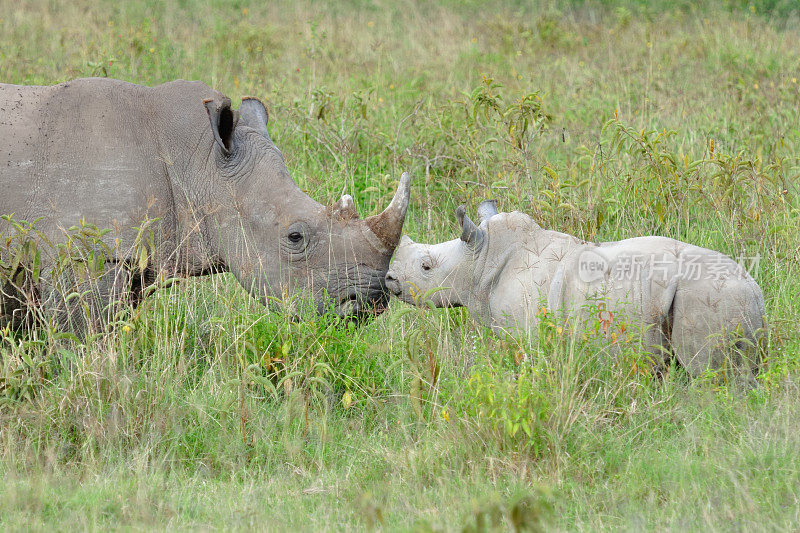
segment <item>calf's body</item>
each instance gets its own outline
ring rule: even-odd
[[[498,331],[516,330],[535,335],[544,310],[557,316],[599,322],[608,338],[636,329],[642,332],[644,342],[656,352],[673,354],[693,376],[709,368],[720,368],[729,356],[755,370],[756,358],[740,361],[745,354],[755,354],[764,328],[764,299],[758,284],[738,263],[721,253],[664,237],[642,237],[600,244],[590,243],[562,233],[543,229],[528,216],[518,212],[498,213],[486,201],[478,212],[483,214],[480,226],[474,225],[461,209],[462,237],[436,245],[418,244],[403,236],[387,278],[387,287],[400,298],[412,303],[418,294],[436,287],[444,288],[431,296],[436,306],[465,305],[478,320]]]

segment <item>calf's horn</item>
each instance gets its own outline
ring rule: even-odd
[[[401,176],[399,184],[395,194],[391,202],[384,211],[379,214],[368,217],[365,222],[369,228],[381,241],[384,245],[393,250],[396,246],[401,236],[406,213],[408,207],[410,196],[410,175],[405,171]]]

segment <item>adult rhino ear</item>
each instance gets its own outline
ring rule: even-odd
[[[224,96],[221,100],[211,99],[207,99],[203,101],[209,117],[211,127],[215,140],[225,155],[231,154],[233,146],[233,137],[235,128],[238,121],[238,113],[231,109],[231,100]]]
[[[483,243],[485,236],[483,232],[466,214],[466,209],[464,205],[457,207],[456,214],[458,221],[462,228],[461,240],[465,242],[469,247],[476,251],[480,249]]]
[[[489,199],[481,202],[478,207],[477,212],[481,223],[487,220],[498,213],[497,208],[497,201],[493,199]]]
[[[258,99],[254,97],[244,97],[239,110],[241,123],[251,128],[268,137],[267,125],[268,123],[268,113],[263,103]]]

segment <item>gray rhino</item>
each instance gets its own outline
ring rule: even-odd
[[[99,240],[113,252],[90,288],[89,304],[71,305],[67,290],[85,289],[77,279],[56,279],[54,253],[42,252],[36,286],[24,303],[12,271],[0,285],[0,318],[15,315],[30,300],[54,311],[62,322],[72,322],[72,327],[85,327],[88,321],[107,318],[108,303],[121,295],[136,300],[144,287],[159,278],[179,278],[229,270],[243,286],[263,301],[297,293],[310,294],[320,311],[330,303],[341,316],[362,315],[368,311],[380,311],[388,298],[383,280],[392,254],[400,237],[409,200],[409,175],[403,174],[393,200],[382,213],[360,220],[352,198],[345,194],[333,207],[326,207],[309,198],[290,177],[282,155],[267,133],[268,111],[257,98],[243,98],[239,111],[232,108],[230,99],[200,82],[174,81],[150,88],[112,79],[80,79],[54,86],[0,86],[0,215],[12,215],[15,220],[37,221],[35,227],[46,240],[56,243],[79,221],[110,231]],[[0,234],[7,247],[0,242],[0,260],[12,265],[7,241],[14,232],[9,222],[0,221]],[[149,221],[150,237],[142,238],[143,221]],[[141,247],[147,241],[146,255],[141,258]]]
[[[652,236],[596,244],[562,233],[541,228],[532,218],[520,212],[497,213],[495,201],[484,201],[479,207],[480,225],[473,224],[462,205],[456,212],[462,231],[460,238],[437,244],[418,244],[403,235],[386,278],[389,290],[405,302],[421,304],[420,295],[437,288],[442,288],[429,297],[437,307],[466,306],[474,317],[498,331],[513,329],[535,336],[543,313],[552,312],[553,316],[579,317],[585,326],[587,319],[602,327],[601,339],[612,341],[632,325],[643,335],[644,342],[658,353],[673,356],[693,376],[709,368],[720,368],[731,354],[737,367],[755,371],[758,357],[750,357],[744,366],[740,360],[748,353],[758,353],[765,320],[764,300],[760,287],[740,265],[724,254],[668,238]]]

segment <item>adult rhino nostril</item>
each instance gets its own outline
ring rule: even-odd
[[[397,281],[397,279],[395,275],[392,271],[388,271],[384,279],[388,282],[393,282]]]

